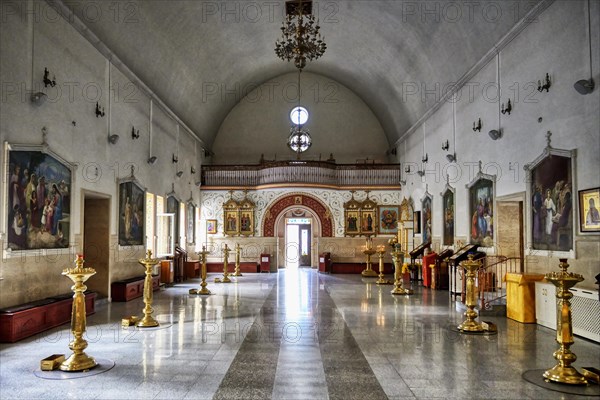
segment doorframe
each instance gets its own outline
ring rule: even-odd
[[[526,217],[526,212],[525,201],[527,201],[526,192],[522,191],[523,192],[519,192],[507,195],[497,196],[496,200],[496,204],[503,202],[515,202],[519,204],[520,220],[519,227],[520,225],[519,240],[519,257],[521,261],[521,272],[525,272],[525,238],[527,234],[528,224],[529,222]]]
[[[112,298],[111,288],[112,266],[112,259],[111,255],[112,249],[110,244],[114,222],[112,221],[113,209],[113,200],[110,194],[95,191],[87,189],[81,189],[80,196],[80,216],[81,252],[85,255],[85,208],[85,203],[86,199],[95,199],[108,201],[109,206],[108,209],[108,235],[107,239],[108,245],[108,252],[105,256],[106,258],[106,264],[108,269],[107,274],[107,286],[106,290],[107,294],[107,300]],[[89,265],[89,267],[94,267],[93,265]]]

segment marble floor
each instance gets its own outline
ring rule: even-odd
[[[309,269],[290,269],[271,274],[246,274],[231,284],[218,284],[208,281],[212,296],[191,296],[188,291],[199,286],[198,279],[154,292],[154,314],[163,326],[156,329],[121,329],[121,317],[140,314],[144,304],[141,298],[125,303],[105,303],[97,305],[97,312],[88,318],[88,354],[100,359],[115,361],[115,367],[97,375],[58,380],[39,377],[39,360],[52,354],[69,352],[70,333],[68,324],[13,344],[0,344],[0,399],[361,399],[590,399],[540,388],[520,377],[525,370],[548,368],[554,365],[552,354],[556,348],[555,331],[532,324],[523,324],[501,317],[484,317],[498,325],[499,334],[494,336],[461,335],[449,329],[463,320],[459,304],[449,300],[448,292],[416,287],[414,296],[400,297],[390,295],[391,286],[376,286],[373,280],[354,275],[323,275]],[[600,366],[600,344],[577,337],[571,349],[579,356],[575,366]]]

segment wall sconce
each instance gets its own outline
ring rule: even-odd
[[[108,136],[108,142],[113,145],[117,143],[119,139],[119,135],[115,134]]]
[[[510,99],[509,99],[507,104],[506,109],[503,102],[502,104],[501,113],[504,114],[508,113],[508,115],[510,115],[512,110],[512,107]]]
[[[105,115],[104,107],[100,108],[100,107],[97,101],[95,111],[96,117],[104,117]]]
[[[428,155],[426,152],[425,154],[422,158],[422,162],[425,163],[429,162],[428,161]]]
[[[481,117],[480,119],[479,117],[477,122],[473,122],[473,128],[472,128],[474,132],[481,132],[482,126]]]
[[[447,139],[446,141],[442,143],[442,150],[447,151],[449,148],[449,142]]]
[[[157,157],[155,156],[150,156],[152,157],[148,158],[147,162],[152,165],[153,164],[157,161]]]
[[[47,96],[45,93],[41,92],[31,93],[30,99],[32,103],[40,105],[44,103],[46,101],[47,97]]]
[[[132,127],[131,136],[132,134],[132,140],[139,139],[140,136],[139,129],[136,131],[134,127]]]
[[[179,178],[183,175],[183,171],[178,171],[176,174],[177,177]]]
[[[423,170],[418,170],[417,173],[420,177],[423,177],[425,175],[425,171]]]
[[[411,171],[411,166],[409,165],[405,165],[404,171],[406,172],[404,173],[410,173]]]
[[[488,134],[492,140],[496,140],[500,138],[501,138],[502,134],[503,133],[499,130],[490,130]]]
[[[456,153],[452,153],[454,154],[447,154],[446,157],[449,162],[455,162],[456,160]]]
[[[191,174],[195,174],[196,172],[195,168],[194,167],[193,165],[191,168]]]
[[[178,155],[177,157],[174,153],[172,159],[173,164],[174,163],[178,163]]]
[[[56,83],[55,75],[51,81],[49,78],[49,72],[47,68],[45,68],[44,71],[43,84],[44,82],[45,87],[52,86],[50,87],[55,87]]]
[[[543,92],[543,90],[546,90],[546,92],[549,92],[549,88],[551,87],[551,83],[548,72],[546,74],[545,79],[543,84],[542,85],[542,81],[538,80],[538,86],[537,90],[540,92]]]

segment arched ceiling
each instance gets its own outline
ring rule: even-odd
[[[87,27],[166,103],[210,148],[224,118],[248,90],[272,78],[294,70],[293,65],[276,58],[273,45],[280,35],[280,28],[285,12],[284,2],[173,0],[129,0],[105,2],[86,0],[73,3],[65,2]],[[538,1],[503,0],[459,1],[345,0],[325,1],[315,2],[313,11],[320,19],[321,30],[328,47],[323,57],[309,64],[306,70],[338,81],[352,90],[366,102],[380,121],[390,144],[394,143],[439,99],[445,86],[456,81],[480,60]]]

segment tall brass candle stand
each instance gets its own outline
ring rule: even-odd
[[[365,254],[367,258],[366,265],[366,269],[361,272],[363,273],[361,273],[363,277],[377,277],[377,273],[372,269],[371,256],[377,252],[373,249],[372,244],[372,240],[370,236],[366,237],[366,242],[365,247],[363,251],[363,254]]]
[[[212,293],[206,288],[207,284],[206,280],[207,276],[206,254],[210,253],[206,250],[206,246],[202,246],[202,251],[195,253],[201,256],[201,280],[200,289],[190,289],[189,292],[190,294],[205,295],[209,295]]]
[[[136,323],[136,327],[143,328],[156,327],[160,324],[152,316],[153,310],[152,306],[153,298],[152,275],[152,267],[157,264],[160,260],[151,258],[152,254],[152,250],[147,250],[147,255],[145,259],[139,259],[139,263],[145,266],[145,275],[143,299],[145,306],[143,310],[144,317]]]
[[[394,251],[391,253],[394,265],[394,276],[395,280],[394,285],[395,286],[391,293],[397,295],[412,295],[414,290],[403,288],[403,284],[402,267],[404,258],[404,254],[401,250],[401,245],[397,242],[394,246]]]
[[[378,279],[375,283],[379,285],[382,284],[389,284],[393,283],[389,281],[385,279],[384,272],[384,256],[386,252],[384,246],[382,245],[383,246],[379,246],[377,252],[379,256],[379,275]]]
[[[572,316],[570,304],[570,300],[573,296],[569,289],[585,279],[579,274],[567,272],[569,265],[566,259],[560,259],[560,272],[550,272],[545,275],[545,279],[549,281],[557,287],[556,295],[557,299],[557,321],[556,340],[561,347],[553,353],[554,358],[558,361],[558,364],[544,372],[543,377],[551,381],[565,384],[582,385],[587,383],[587,379],[573,367],[570,365],[578,359],[575,354],[569,349],[574,342],[572,331]]]
[[[239,244],[240,243],[236,244],[236,250],[235,248],[236,253],[235,264],[235,273],[232,275],[237,276],[243,276],[241,272],[240,271],[240,257],[241,249]]]
[[[86,330],[86,312],[84,291],[88,288],[83,283],[97,272],[92,268],[83,268],[84,260],[82,255],[78,255],[75,261],[76,267],[63,270],[62,274],[70,278],[75,283],[71,288],[74,292],[72,305],[71,328],[74,340],[69,343],[69,347],[73,352],[66,360],[61,363],[60,370],[72,372],[88,370],[98,365],[93,357],[88,356],[84,351],[88,344],[83,337]]]
[[[477,304],[476,298],[475,279],[476,272],[481,266],[481,262],[473,260],[473,255],[468,255],[468,260],[460,263],[460,266],[466,269],[466,298],[465,303],[467,310],[465,313],[466,320],[464,321],[457,327],[459,331],[470,333],[481,333],[485,331],[484,327],[474,319],[477,318],[478,314],[474,309]]]
[[[229,277],[228,268],[228,259],[229,253],[232,251],[228,247],[226,243],[223,252],[224,256],[223,261],[223,279],[215,278],[215,283],[230,283],[232,282]]]

